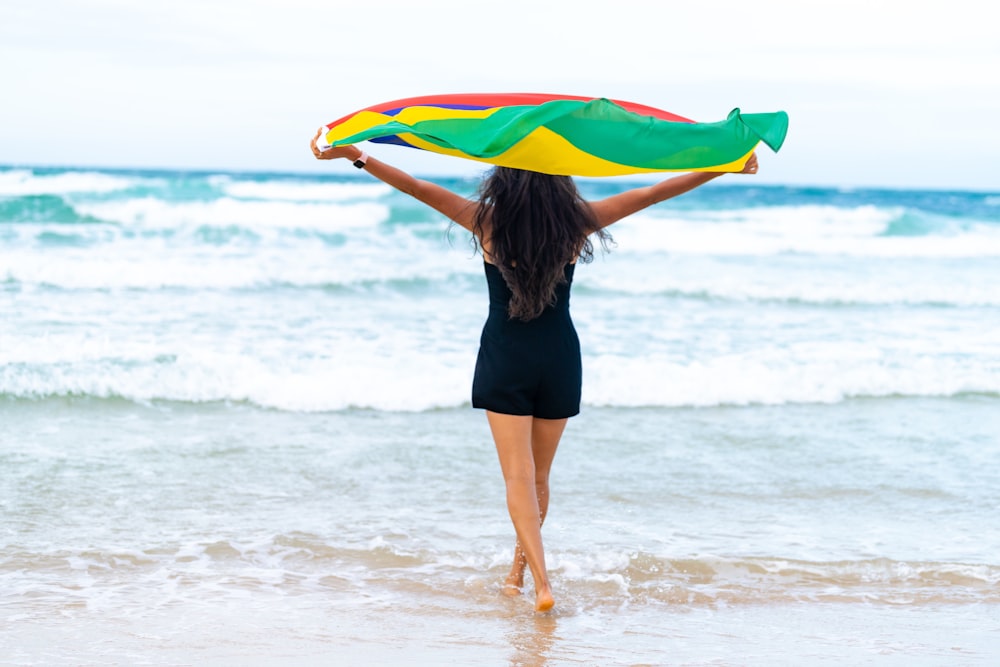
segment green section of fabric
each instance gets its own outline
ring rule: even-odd
[[[380,124],[337,142],[342,145],[409,132],[441,148],[456,149],[470,156],[487,160],[499,156],[542,126],[561,136],[580,150],[608,161],[641,169],[672,170],[708,168],[733,162],[741,158],[762,141],[776,151],[781,147],[787,132],[788,118],[786,113],[742,114],[735,108],[724,121],[713,123],[688,123],[667,121],[632,113],[606,99],[598,99],[590,101],[558,100],[535,106],[514,106],[501,108],[485,119],[459,118],[420,121],[409,125],[396,121]]]
[[[649,169],[667,170],[705,168],[730,163],[747,154],[758,142],[763,141],[774,150],[780,148],[787,130],[787,115],[783,112],[743,115],[735,108],[724,121],[712,123],[684,123],[667,121],[631,113],[607,100],[595,100],[573,113],[550,122],[547,127],[565,137],[579,149],[613,162]]]
[[[787,134],[788,126],[788,115],[782,111],[764,114],[739,114],[739,110],[734,110],[729,117],[736,113],[742,121],[767,145],[776,152],[780,150]]]

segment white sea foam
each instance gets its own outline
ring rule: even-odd
[[[419,285],[443,285],[460,275],[470,277],[476,286],[481,268],[462,248],[446,248],[439,239],[433,242],[417,239],[405,229],[395,229],[379,240],[351,238],[336,248],[305,238],[292,243],[276,236],[256,240],[251,244],[236,242],[216,246],[180,247],[161,237],[115,240],[115,247],[101,246],[35,247],[29,241],[45,227],[18,226],[24,246],[0,251],[0,280],[27,286],[38,285],[68,289],[152,289],[162,288],[215,289],[266,288],[276,286],[323,287],[362,286],[391,293]],[[584,266],[577,270],[577,301],[591,297],[604,300],[625,295],[744,302],[775,302],[823,305],[919,305],[978,307],[1000,306],[1000,291],[996,287],[997,274],[986,265],[939,268],[934,272],[921,272],[918,266],[882,267],[878,270],[832,265],[808,267],[741,265],[719,265],[698,260],[692,262],[664,261],[662,265],[616,257],[613,265]],[[93,225],[80,234],[88,240],[123,236],[124,230]]]
[[[585,361],[584,401],[592,405],[623,407],[677,407],[733,405],[774,405],[790,403],[834,403],[857,397],[919,396],[953,396],[965,393],[1000,393],[1000,367],[957,359],[916,357],[903,364],[889,363],[874,349],[853,359],[849,345],[834,345],[838,350],[813,359],[783,355],[777,351],[745,355],[731,354],[684,362],[660,355],[643,357],[599,356]]]
[[[258,228],[253,239],[215,245],[192,243],[171,235],[127,236],[127,231],[115,227],[92,225],[79,234],[89,241],[114,237],[114,242],[62,247],[31,244],[32,238],[42,230],[63,231],[53,226],[18,226],[22,245],[0,250],[0,279],[23,285],[40,285],[69,289],[137,289],[180,288],[227,289],[284,286],[318,287],[367,285],[392,290],[416,282],[444,282],[456,274],[481,271],[481,267],[456,256],[461,250],[450,252],[439,236],[429,242],[415,237],[410,229],[397,228],[384,234],[362,227],[337,247],[308,236],[289,239],[273,228]],[[373,211],[355,211],[351,214],[368,221]],[[197,230],[186,228],[188,236]]]
[[[976,264],[967,263],[947,267],[938,266],[934,272],[928,272],[912,261],[886,262],[878,266],[850,264],[829,258],[796,263],[790,260],[762,264],[758,261],[739,262],[674,256],[655,265],[652,261],[633,261],[615,258],[612,266],[588,268],[578,272],[578,285],[610,294],[657,295],[710,300],[789,302],[820,305],[883,305],[898,304],[966,306],[1000,306],[999,272],[982,258],[975,258]]]
[[[101,398],[121,398],[142,402],[161,400],[199,403],[220,401],[243,402],[274,409],[309,412],[362,408],[395,411],[418,411],[463,405],[466,401],[471,381],[471,369],[467,355],[461,355],[461,364],[450,363],[445,355],[417,357],[384,356],[363,353],[355,344],[350,351],[335,359],[311,363],[308,367],[298,367],[285,361],[267,361],[239,354],[190,352],[173,363],[139,363],[120,360],[37,365],[7,364],[0,369],[0,394],[28,398],[55,396],[87,396]]]
[[[233,198],[312,202],[335,202],[351,200],[377,200],[393,191],[389,186],[382,183],[356,183],[336,182],[326,183],[283,181],[256,181],[234,180],[228,177],[221,177],[215,183],[226,195]]]
[[[152,196],[118,201],[77,204],[75,209],[82,214],[106,221],[151,228],[182,226],[219,226],[224,227],[309,229],[325,231],[335,231],[376,225],[388,218],[389,212],[385,205],[369,202],[352,204],[298,203],[275,201],[245,201],[227,197],[207,202],[190,202],[170,203]]]
[[[20,196],[50,194],[89,193],[106,193],[133,187],[144,180],[133,177],[126,177],[106,173],[86,171],[36,175],[31,170],[11,170],[9,171],[0,171],[0,196]]]
[[[52,261],[52,253],[26,252],[0,259],[0,274],[10,281],[25,285],[41,285],[66,289],[140,289],[181,288],[232,289],[263,286],[285,282],[295,285],[299,280],[307,284],[315,280],[321,285],[330,274],[312,273],[301,266],[276,268],[266,255],[249,258],[223,252],[173,255],[162,244],[146,243],[134,249],[147,252],[117,253],[89,253],[81,251],[61,253],[59,262]]]
[[[238,401],[274,409],[305,412],[365,408],[393,411],[418,411],[467,405],[474,357],[471,349],[428,352],[375,337],[367,341],[355,337],[323,358],[307,360],[283,355],[261,357],[236,351],[196,348],[167,358],[165,348],[136,346],[124,351],[111,340],[58,349],[40,342],[42,352],[6,355],[0,371],[0,394],[26,398],[75,395],[104,398],[117,397],[141,402],[159,400],[191,402]],[[728,354],[682,362],[664,355],[625,357],[618,355],[584,355],[584,404],[594,406],[629,407],[698,407],[728,405],[776,405],[792,403],[834,403],[857,397],[920,396],[952,396],[970,393],[1000,394],[1000,368],[977,359],[914,357],[903,364],[887,361],[882,354],[841,345],[817,354],[814,360],[772,352],[748,355]]]
[[[665,217],[640,213],[612,230],[622,250],[722,256],[764,256],[793,253],[827,256],[882,257],[1000,257],[1000,230],[996,225],[974,224],[960,232],[905,236],[886,235],[889,224],[903,213],[903,209],[891,209],[866,206],[847,208],[828,206],[794,206],[790,207],[767,207],[728,211],[698,211],[688,215]]]

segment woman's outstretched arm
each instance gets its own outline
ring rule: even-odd
[[[634,189],[590,203],[601,228],[606,227],[632,214],[658,203],[690,191],[722,175],[725,172],[694,172],[671,178],[653,185]],[[752,154],[741,173],[756,174],[758,165],[756,155]]]
[[[425,180],[418,179],[403,171],[377,159],[369,156],[364,169],[377,178],[400,191],[411,196],[441,213],[471,232],[476,205],[474,202],[443,187]],[[355,162],[363,152],[354,145],[331,148],[321,152],[317,146],[316,141],[320,135],[321,131],[311,140],[310,147],[316,159],[325,160],[344,158]]]

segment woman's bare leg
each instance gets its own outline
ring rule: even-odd
[[[535,489],[539,508],[540,526],[544,525],[549,502],[549,473],[560,440],[568,420],[564,419],[552,420],[534,418],[532,424],[532,450],[535,467]],[[523,585],[524,573],[527,563],[525,555],[519,541],[516,541],[513,562],[510,572],[505,581],[503,590],[505,594],[512,596],[518,595]]]
[[[536,483],[536,452],[542,466],[546,487],[544,495],[546,507],[548,497],[547,484],[548,472],[566,420],[537,420],[529,416],[513,416],[486,411],[493,435],[506,485],[508,508],[523,555],[534,579],[536,595],[536,611],[550,610],[554,603],[546,571],[541,533],[540,503]],[[534,425],[536,421],[545,423]]]

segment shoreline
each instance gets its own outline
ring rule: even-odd
[[[145,664],[319,664],[608,665],[833,663],[838,664],[992,664],[1000,647],[997,533],[984,518],[993,508],[996,450],[985,446],[997,431],[997,398],[879,399],[832,404],[713,408],[589,408],[572,421],[554,471],[553,507],[545,535],[557,605],[555,613],[535,616],[528,595],[509,601],[498,591],[513,549],[500,478],[484,418],[469,407],[418,413],[288,413],[239,405],[142,405],[120,401],[0,401],[0,497],[7,499],[0,527],[8,537],[0,553],[1,606],[7,623],[0,652],[10,664],[141,662]]]

